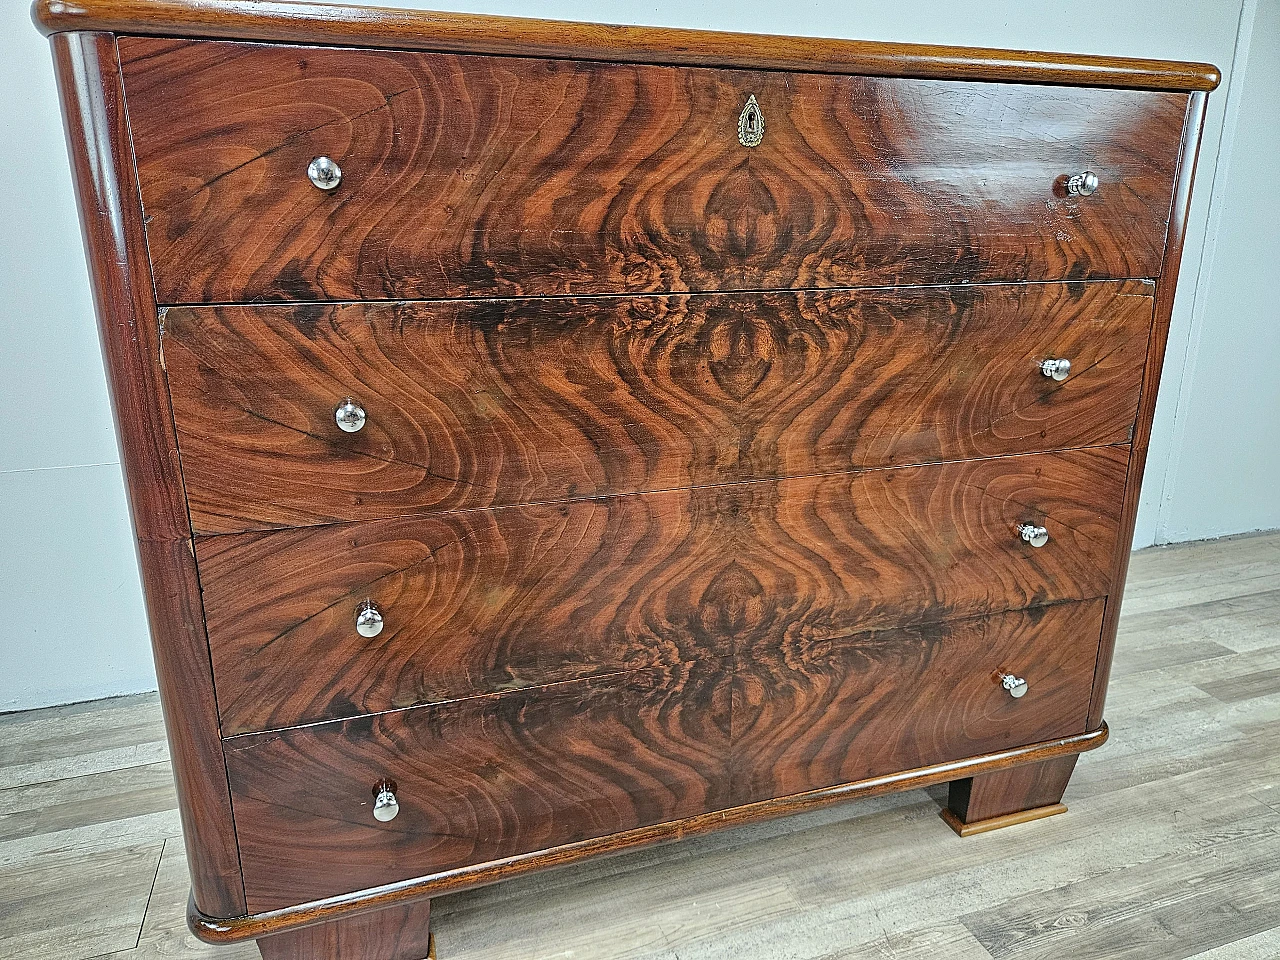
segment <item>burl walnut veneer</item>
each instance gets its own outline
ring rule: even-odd
[[[52,40],[192,873],[191,928],[210,943],[257,939],[265,960],[418,960],[430,953],[429,898],[515,875],[885,791],[950,783],[945,820],[962,836],[1057,813],[1078,754],[1106,741],[1102,710],[1206,99],[1219,77],[1209,65],[681,31],[247,0],[39,0],[35,19]]]

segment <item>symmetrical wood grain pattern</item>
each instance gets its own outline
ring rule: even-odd
[[[706,661],[566,684],[230,740],[227,753],[250,911],[263,911],[700,814],[731,805],[727,767],[731,675],[727,661]],[[399,815],[382,824],[371,816],[374,786],[384,776],[396,782]]]
[[[1111,447],[769,482],[755,482],[563,504],[549,504],[201,540],[198,549],[224,734],[256,730],[553,682],[647,665],[716,657],[751,647],[767,660],[781,641],[806,644],[860,631],[1106,595],[1128,448]],[[366,641],[354,632],[355,606],[368,597],[380,604],[387,624],[380,636]],[[1037,550],[1018,538],[1015,527],[1024,522],[1044,524],[1051,543]]]
[[[847,286],[999,280],[1155,277],[1160,265],[1186,94],[1115,90],[1023,86],[392,52],[122,38],[121,46],[158,299],[163,303],[458,297]],[[738,143],[737,117],[752,93],[764,112],[767,134],[755,150]],[[314,188],[305,172],[317,155],[329,155],[343,167],[342,185],[330,193]],[[1065,196],[1065,177],[1089,168],[1103,185],[1088,199]]]
[[[849,782],[942,760],[976,755],[1014,745],[1083,733],[1104,605],[1103,600],[1028,609],[989,617],[858,634],[837,640],[755,644],[737,656],[732,717],[734,801],[749,802]],[[1028,692],[1016,700],[1000,686],[1000,677],[1008,672],[1028,681]]]
[[[263,936],[267,960],[428,950],[425,896],[850,797],[954,780],[951,818],[961,831],[1055,809],[1078,753],[1106,740],[1100,714],[1204,103],[1217,71],[1197,65],[710,34],[229,0],[155,0],[143,15],[134,0],[40,1],[35,16],[50,31],[97,23],[135,35],[55,35],[54,43],[196,885],[192,924],[213,941]],[[737,117],[749,95],[761,104],[767,135],[754,150],[738,142]],[[396,779],[403,812],[389,825],[370,817],[374,783]],[[368,597],[383,606],[388,629],[368,641],[354,632],[355,604]],[[306,180],[307,163],[324,153],[343,165],[342,185],[325,193]],[[331,411],[349,395],[369,410],[364,432],[340,434]],[[1090,168],[1101,183],[1093,197],[1067,195],[1066,178]],[[1038,551],[1016,537],[1022,521],[1048,526],[1051,543]],[[1030,680],[1029,697],[1012,700],[997,682],[1005,670]],[[1065,384],[1038,375],[1048,355],[1073,361]]]
[[[1133,428],[1150,326],[1150,283],[1104,282],[850,291],[328,306],[170,308],[164,315],[164,350],[193,523],[203,534],[381,517],[413,512],[593,496],[739,480],[1126,442]],[[342,433],[332,413],[347,395],[358,399],[370,418],[359,433]],[[1073,374],[1063,383],[1042,376],[1037,364],[1047,357],[1069,357]]]
[[[1159,384],[1169,332],[1197,159],[1207,102],[1206,94],[1193,94],[1187,108],[1179,159],[1168,241],[1156,296],[1155,315],[1144,372],[1142,396],[1134,435],[1133,454],[1125,489],[1121,522],[1123,531],[1114,556],[1114,582],[1117,588],[1110,599],[1103,627],[1101,647],[1090,712],[1090,724],[1096,726],[1102,719],[1120,613],[1121,589],[1126,577]]]
[[[420,900],[290,931],[259,939],[258,946],[264,960],[315,960],[330,957],[346,960],[436,960],[430,929],[430,901]]]
[[[97,30],[183,37],[210,37],[317,44],[454,51],[606,61],[731,66],[781,70],[1109,86],[1165,90],[1213,90],[1220,81],[1220,71],[1210,64],[1071,54],[732,33],[642,26],[621,26],[458,13],[259,0],[35,0],[33,13],[37,26],[47,33],[68,30]]]
[[[1081,733],[1103,604],[1095,601],[998,616],[987,623],[859,636],[835,651],[801,644],[762,667],[754,651],[735,658],[655,669],[228,740],[228,756],[250,909],[260,911],[488,862],[683,817],[981,754],[1042,739]],[[1008,660],[1027,661],[1034,692],[1014,703],[990,674]],[[374,785],[386,776],[395,782],[401,813],[388,824],[379,824],[370,813]],[[950,688],[958,703],[944,731],[930,711],[920,711],[921,692]]]
[[[70,157],[123,469],[127,485],[142,582],[196,902],[203,912],[222,917],[239,916],[245,906],[210,664],[175,437],[159,357],[158,331],[115,40],[103,34],[68,34],[54,37],[52,45]]]

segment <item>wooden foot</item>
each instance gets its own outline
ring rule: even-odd
[[[429,899],[385,908],[262,938],[257,941],[263,960],[435,960],[434,942],[429,929]]]
[[[948,805],[942,812],[942,818],[962,837],[1067,812],[1061,800],[1079,756],[1072,756],[1023,765],[950,783]]]

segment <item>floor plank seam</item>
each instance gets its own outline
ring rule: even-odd
[[[155,872],[153,876],[151,886],[148,892],[147,900],[142,912],[142,916],[139,924],[137,937],[135,941],[134,949],[137,950],[140,946],[142,934],[146,927],[147,918],[149,914],[164,857],[165,850],[168,842],[167,838],[162,840],[159,854],[157,858]]]

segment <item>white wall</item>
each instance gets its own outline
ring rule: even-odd
[[[1280,511],[1270,478],[1280,444],[1275,378],[1248,362],[1262,351],[1276,362],[1275,310],[1266,300],[1264,258],[1275,255],[1276,220],[1256,198],[1268,195],[1276,211],[1276,0],[1129,0],[1104,6],[1069,0],[895,0],[718,0],[663,0],[638,4],[612,0],[490,0],[478,2],[439,1],[459,10],[601,21],[1211,61],[1231,77],[1243,2],[1247,29],[1260,2],[1248,91],[1225,85],[1212,98],[1165,378],[1158,411],[1136,545],[1147,545],[1159,536],[1196,537],[1280,525]],[[0,12],[0,150],[0,380],[7,392],[0,466],[0,711],[150,689],[154,686],[140,596],[47,47],[27,20],[25,3],[9,0]],[[1235,161],[1218,175],[1214,195],[1223,197],[1221,232],[1202,257],[1226,104],[1239,98]],[[1233,404],[1240,423],[1228,426]]]
[[[1242,24],[1242,46],[1227,109],[1227,138],[1219,161],[1210,242],[1205,246],[1199,285],[1195,288],[1192,335],[1184,357],[1168,357],[1183,366],[1181,394],[1163,473],[1150,473],[1145,489],[1158,508],[1155,536],[1159,542],[1177,542],[1280,526],[1280,140],[1280,1],[1258,0],[1255,20]]]
[[[31,26],[25,1],[0,1],[0,175],[0,402],[0,619],[0,711],[155,688],[143,607],[67,159],[47,42]]]

